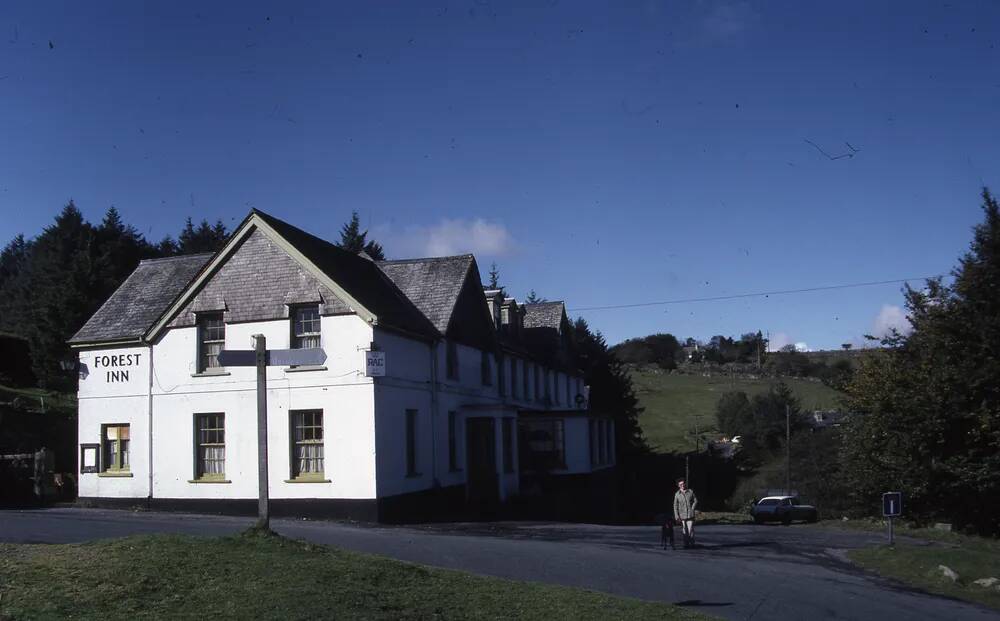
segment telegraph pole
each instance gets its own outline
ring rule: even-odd
[[[786,403],[786,490],[786,494],[790,494],[791,487],[790,486],[790,405]]]
[[[268,477],[267,434],[267,399],[266,378],[267,358],[266,339],[263,334],[254,335],[255,343],[255,357],[257,376],[257,428],[258,450],[258,484],[259,488],[258,509],[258,528],[269,529],[269,500]]]

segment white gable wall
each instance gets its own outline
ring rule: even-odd
[[[329,356],[324,369],[294,372],[282,367],[268,368],[269,485],[271,498],[375,498],[374,388],[371,378],[364,377],[364,352],[372,341],[373,329],[355,314],[322,318],[322,345]],[[197,328],[169,329],[153,347],[153,497],[158,498],[253,498],[257,497],[256,379],[254,367],[229,368],[226,375],[196,376]],[[80,443],[99,443],[101,424],[130,423],[131,477],[102,477],[97,474],[80,475],[80,496],[142,497],[148,496],[148,461],[149,347],[124,350],[99,350],[80,352],[88,376],[80,379]],[[289,483],[291,457],[289,415],[291,409],[322,409],[324,413],[324,470],[328,483]],[[194,483],[194,414],[225,412],[226,483]],[[250,334],[265,333],[270,349],[287,348],[290,334],[288,320],[226,325],[226,349],[251,349]],[[107,383],[101,355],[141,354],[125,382]]]
[[[129,455],[131,476],[119,477],[103,477],[93,473],[79,475],[79,496],[125,497],[142,498],[148,496],[148,426],[149,347],[127,347],[80,351],[78,436],[80,444],[101,444],[101,425],[106,424],[130,424],[130,442]]]

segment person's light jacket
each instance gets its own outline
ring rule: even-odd
[[[686,489],[683,492],[679,490],[675,493],[673,507],[675,520],[691,520],[695,519],[695,512],[697,505],[697,499],[692,489]]]

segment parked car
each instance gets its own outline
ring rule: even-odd
[[[789,524],[795,520],[803,521],[812,523],[817,521],[818,517],[817,509],[811,505],[802,504],[798,498],[793,496],[770,496],[761,499],[751,509],[750,513],[755,523],[759,524],[769,521],[778,521],[784,524]]]

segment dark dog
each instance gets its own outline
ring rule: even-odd
[[[674,529],[675,521],[672,516],[665,514],[656,515],[656,520],[661,526],[661,548],[666,550],[668,543],[672,550],[675,549]]]

